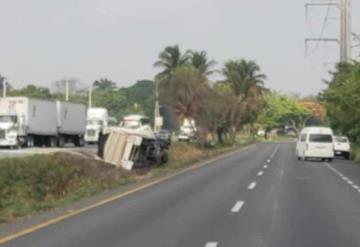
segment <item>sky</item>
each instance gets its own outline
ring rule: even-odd
[[[338,8],[311,8],[306,15],[304,4],[313,0],[133,0],[0,0],[0,74],[6,76],[11,84],[16,87],[21,87],[27,84],[46,86],[64,77],[78,78],[85,86],[101,77],[109,78],[121,86],[128,86],[141,79],[152,79],[159,69],[152,67],[160,51],[169,45],[178,44],[183,51],[190,49],[207,51],[209,57],[217,61],[219,70],[226,60],[244,58],[256,61],[268,78],[265,85],[271,89],[287,93],[316,94],[325,86],[322,80],[328,77],[328,72],[338,59],[339,49],[337,43],[313,43],[305,50],[304,38],[326,37],[336,38],[338,34]],[[360,15],[353,11],[352,22],[354,32],[360,33]],[[352,10],[360,10],[360,0],[352,0]],[[323,28],[322,24],[326,14],[330,19]]]

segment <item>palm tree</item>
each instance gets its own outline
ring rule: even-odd
[[[200,71],[200,72],[203,76],[207,76],[212,74],[216,71],[210,69],[216,65],[216,61],[208,59],[206,51],[199,51],[201,52],[194,51],[190,51],[190,59],[191,65]]]
[[[187,64],[189,60],[190,56],[189,55],[189,51],[185,52],[185,54],[182,54],[178,45],[173,45],[175,46],[167,46],[159,55],[159,59],[156,63],[155,61],[154,67],[158,67],[163,68],[163,71],[158,74],[157,77],[160,78],[164,78],[169,76],[175,72],[176,68],[177,68]]]
[[[236,96],[242,96],[247,99],[250,96],[255,96],[261,94],[264,90],[264,80],[266,79],[266,75],[260,73],[260,67],[253,61],[249,61],[243,59],[239,60],[233,60],[226,62],[222,72],[226,79],[225,81],[230,84]]]
[[[98,80],[94,81],[93,86],[94,84],[95,89],[104,90],[112,90],[116,88],[116,83],[106,78],[101,78]]]

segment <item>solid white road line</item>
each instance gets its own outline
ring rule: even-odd
[[[262,170],[257,173],[258,176],[262,176],[264,173]]]
[[[238,213],[240,211],[244,204],[244,201],[238,201],[234,206],[231,211],[231,212],[236,213]]]
[[[218,243],[216,242],[209,242],[204,246],[207,247],[217,247],[218,245]]]
[[[358,191],[360,194],[360,186],[357,185],[347,177],[345,176],[340,172],[329,164],[327,163],[325,163],[327,167],[331,170],[336,174],[343,180],[348,184],[354,189]]]
[[[253,182],[249,184],[248,189],[251,190],[255,188],[257,183],[255,182]]]

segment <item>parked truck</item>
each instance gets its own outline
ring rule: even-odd
[[[50,147],[61,146],[70,141],[80,147],[83,143],[83,139],[85,132],[86,108],[84,105],[66,102],[54,101],[30,98],[26,97],[6,97],[0,99],[0,147],[21,147],[46,146]]]
[[[56,102],[52,101],[36,99],[24,97],[6,97],[4,98],[0,98],[0,146],[16,147],[25,146],[31,147],[36,145],[41,146],[45,145],[48,146],[55,146],[57,141],[57,113]]]
[[[84,146],[85,142],[84,137],[86,129],[86,106],[82,104],[77,104],[77,103],[57,101],[57,122],[58,146],[63,147],[67,143],[72,143],[76,146]]]
[[[87,111],[87,118],[86,127],[85,142],[89,144],[94,144],[98,143],[99,138],[100,134],[108,125],[109,118],[107,109],[98,107],[99,108],[89,108]]]

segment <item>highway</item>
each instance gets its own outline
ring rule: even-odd
[[[313,161],[297,161],[294,153],[295,143],[277,143],[259,144],[231,156],[225,157],[195,170],[191,170],[135,193],[16,239],[3,245],[7,247],[97,247],[101,246],[114,247],[182,247],[186,246],[197,247],[240,247],[320,247],[356,247],[360,246],[360,166],[355,165],[350,161],[336,160],[332,163],[324,163]]]

